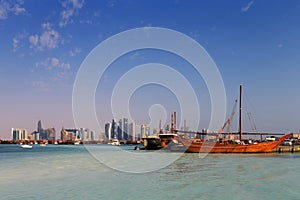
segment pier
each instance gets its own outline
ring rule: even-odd
[[[285,146],[281,145],[279,146],[276,148],[275,148],[273,152],[282,153],[296,153],[300,152],[300,145]]]

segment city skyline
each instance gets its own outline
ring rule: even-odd
[[[235,99],[238,95],[239,83],[244,85],[243,104],[243,129],[251,132],[253,127],[247,118],[253,117],[258,131],[267,132],[300,132],[298,112],[300,114],[300,98],[298,77],[300,73],[299,63],[300,27],[300,3],[294,0],[287,2],[276,0],[271,2],[254,0],[246,1],[162,1],[122,1],[112,0],[95,2],[80,0],[47,1],[18,0],[14,1],[2,0],[0,4],[0,38],[1,48],[0,73],[1,109],[0,122],[0,139],[11,139],[11,128],[16,127],[28,130],[35,130],[37,120],[42,120],[45,127],[54,127],[57,135],[63,126],[76,128],[73,118],[72,107],[72,99],[73,85],[81,65],[93,49],[102,42],[118,33],[136,28],[159,27],[175,30],[188,36],[203,46],[218,68],[225,86],[227,111],[226,118],[230,115]],[[112,63],[102,77],[95,92],[95,108],[100,127],[96,131],[97,136],[100,131],[105,132],[105,123],[116,117],[111,110],[111,99],[116,83],[129,71],[137,66],[148,63],[160,63],[171,67],[185,77],[193,87],[200,107],[200,124],[197,131],[208,128],[211,111],[210,95],[204,80],[185,60],[171,53],[150,49],[146,49],[128,53]],[[194,122],[192,113],[181,116],[180,103],[173,91],[161,85],[149,84],[137,89],[128,101],[123,101],[124,105],[128,103],[131,116],[121,115],[122,118],[132,119],[138,125],[145,124],[153,129],[158,127],[160,119],[164,128],[169,121],[169,117],[173,111],[178,111],[178,119],[186,119],[188,126]],[[164,80],[170,75],[161,73],[158,78]],[[231,130],[237,130],[236,116]]]

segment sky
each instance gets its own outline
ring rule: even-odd
[[[243,127],[245,131],[254,131],[254,126],[247,122],[250,114],[258,131],[287,133],[288,132],[300,132],[300,91],[299,86],[300,64],[300,2],[292,0],[288,1],[279,0],[269,1],[205,0],[139,1],[131,0],[127,1],[47,0],[42,1],[30,0],[0,0],[0,138],[10,139],[11,128],[26,128],[29,133],[36,130],[38,120],[42,120],[43,128],[55,127],[58,137],[62,127],[71,128],[75,127],[72,108],[72,93],[75,80],[81,66],[95,47],[111,37],[124,31],[139,28],[159,27],[173,30],[186,35],[200,44],[211,57],[219,70],[225,87],[226,95],[227,117],[231,114],[234,100],[238,96],[239,84],[243,83]],[[198,130],[208,127],[211,114],[211,106],[210,95],[204,80],[193,68],[191,64],[171,53],[153,49],[143,49],[123,55],[109,66],[99,81],[95,95],[95,111],[101,127],[96,133],[103,131],[104,124],[114,117],[111,110],[111,98],[114,87],[121,77],[136,66],[148,63],[159,63],[170,66],[186,78],[190,83],[195,91],[200,108],[200,124]],[[172,111],[176,110],[181,115],[180,102],[170,88],[155,84],[146,84],[139,87],[128,100],[119,99],[118,103],[129,107],[131,118],[139,124],[146,123],[153,127],[158,126],[159,119],[163,118],[165,123],[169,122]],[[188,123],[193,121],[191,112],[183,117]],[[161,73],[159,79],[166,79],[168,75]],[[237,129],[235,120],[232,126],[233,131]],[[183,98],[189,100],[186,94]],[[142,77],[136,76],[137,80]]]

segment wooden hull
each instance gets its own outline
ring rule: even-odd
[[[224,142],[225,143],[214,142],[202,141],[198,139],[189,139],[183,138],[179,136],[178,139],[183,145],[187,147],[187,152],[198,153],[267,153],[271,152],[278,146],[286,139],[290,137],[293,134],[288,134],[281,137],[278,141],[270,142],[263,142],[256,144],[242,145],[244,144],[232,144]]]

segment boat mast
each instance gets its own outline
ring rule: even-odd
[[[240,90],[239,105],[239,139],[242,140],[242,84],[240,84]]]
[[[174,111],[173,117],[174,123],[173,121],[174,127],[173,131],[174,130],[176,130],[172,132],[175,134],[177,129],[175,128],[177,128],[176,125],[176,111]]]

